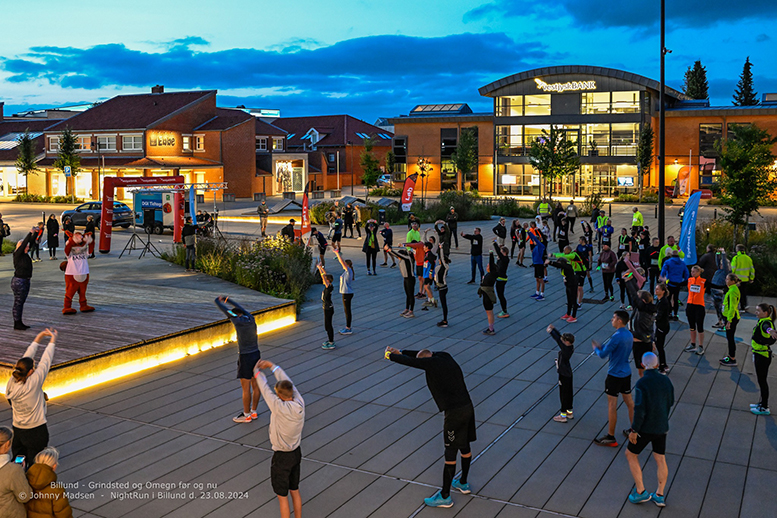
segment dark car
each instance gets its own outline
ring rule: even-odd
[[[63,211],[61,215],[61,221],[66,216],[70,216],[75,226],[85,226],[87,221],[87,216],[92,215],[98,228],[99,228],[102,205],[102,202],[87,202],[80,205],[74,209]],[[133,214],[131,209],[126,204],[119,202],[114,202],[113,211],[113,226],[127,228],[133,223]]]

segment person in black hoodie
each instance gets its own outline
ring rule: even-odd
[[[56,250],[59,245],[59,235],[60,226],[55,214],[51,214],[48,219],[46,224],[47,232],[47,245],[49,249],[50,256],[50,260],[56,260]]]
[[[559,217],[558,225],[554,227],[554,235],[557,230],[558,236],[558,240],[559,252],[563,252],[565,247],[569,245],[569,222],[567,218],[563,212],[558,215],[558,219]]]
[[[504,246],[507,235],[507,229],[505,225],[506,221],[505,218],[500,218],[499,223],[492,229],[493,233],[497,236],[497,242],[500,246]]]
[[[670,330],[670,315],[672,310],[667,288],[664,283],[660,283],[655,287],[656,303],[655,334],[655,344],[659,360],[659,371],[663,374],[668,374],[668,366],[666,362],[665,345],[665,340]]]
[[[622,274],[625,282],[625,286],[634,307],[630,324],[633,337],[633,354],[636,366],[641,378],[644,372],[644,367],[641,362],[643,354],[653,351],[653,333],[656,311],[656,307],[653,301],[653,296],[647,291],[643,290],[637,291],[637,282],[631,272]]]
[[[547,327],[547,331],[559,346],[558,356],[556,362],[557,371],[559,379],[559,392],[561,407],[559,415],[554,417],[554,421],[564,423],[573,418],[573,371],[570,362],[574,349],[575,336],[570,333],[561,334],[552,324]]]
[[[514,258],[514,253],[516,246],[520,243],[521,237],[521,224],[518,219],[514,219],[511,224],[509,231],[509,233],[511,240],[510,259]]]
[[[31,277],[33,272],[32,258],[28,254],[32,241],[36,238],[38,227],[33,227],[26,237],[18,243],[13,255],[14,275],[11,282],[11,288],[14,294],[14,300],[12,312],[14,320],[14,330],[25,330],[31,327],[24,324],[22,319],[23,315],[24,304],[29,293]]]
[[[616,281],[620,289],[620,296],[621,304],[620,309],[624,309],[629,312],[632,308],[632,303],[630,299],[628,305],[625,304],[627,292],[623,275],[628,270],[628,266],[625,261],[629,254],[629,252],[622,252],[620,254],[618,262],[616,263],[615,276]]]
[[[497,268],[494,259],[494,253],[490,251],[486,275],[482,278],[480,286],[477,293],[483,300],[483,305],[487,315],[488,326],[482,333],[486,335],[495,335],[494,324],[493,306],[497,299],[494,288],[497,278],[496,272]]]
[[[499,246],[495,241],[493,245],[498,259],[496,265],[496,278],[495,289],[501,306],[501,310],[496,317],[501,318],[508,318],[509,314],[507,310],[507,301],[505,295],[505,288],[507,280],[507,271],[510,261],[510,257],[506,246]]]
[[[651,245],[647,250],[646,254],[647,258],[647,267],[646,272],[648,273],[651,293],[655,293],[655,287],[660,275],[660,271],[658,263],[661,247],[659,238],[653,238]]]
[[[553,209],[551,218],[553,225],[552,237],[553,241],[556,241],[557,235],[557,231],[561,225],[561,221],[563,210],[561,203],[557,202],[555,207]]]
[[[578,283],[577,278],[572,265],[564,258],[559,258],[554,261],[545,260],[545,264],[561,269],[566,289],[567,305],[566,313],[560,318],[570,323],[577,322],[576,316],[578,307],[577,303]]]

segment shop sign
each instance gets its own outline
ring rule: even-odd
[[[172,147],[176,145],[176,139],[175,135],[169,134],[153,134],[150,139],[150,146],[155,147]]]
[[[545,82],[538,78],[533,79],[537,85],[537,88],[547,92],[556,92],[560,93],[568,91],[595,90],[597,89],[595,81],[572,81],[564,83],[556,83],[550,84]]]

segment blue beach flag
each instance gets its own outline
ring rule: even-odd
[[[696,264],[697,260],[695,237],[696,237],[696,224],[701,196],[701,191],[697,191],[691,195],[685,205],[681,235],[679,241],[679,248],[685,254],[684,261],[688,265]]]
[[[196,223],[196,192],[194,186],[190,186],[189,193],[190,216],[192,217],[192,221]]]

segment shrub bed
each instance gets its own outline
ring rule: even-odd
[[[15,202],[34,203],[58,203],[62,204],[73,203],[83,203],[84,199],[75,199],[68,196],[52,196],[32,194],[18,194],[14,199]]]

